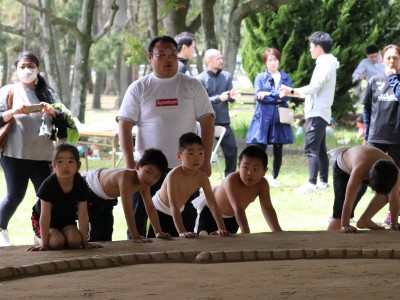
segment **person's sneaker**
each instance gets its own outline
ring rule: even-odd
[[[330,188],[330,187],[329,183],[322,182],[318,182],[317,187],[318,190],[325,190]]]
[[[303,194],[311,193],[317,191],[317,185],[310,183],[309,183],[302,185],[297,191],[298,193]]]
[[[391,223],[391,215],[389,210],[386,214],[386,217],[382,224],[382,226],[389,226]]]
[[[6,229],[1,229],[0,227],[0,247],[6,247],[13,246],[10,241],[9,238],[8,234],[8,230]]]
[[[281,186],[277,179],[276,178],[272,178],[270,181],[270,186],[277,188],[281,187]]]

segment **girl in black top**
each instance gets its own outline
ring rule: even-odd
[[[99,247],[99,245],[87,243],[88,236],[89,222],[87,209],[88,187],[78,171],[81,165],[77,148],[70,144],[65,143],[57,146],[53,159],[52,164],[54,171],[42,184],[37,193],[38,202],[34,205],[31,219],[33,228],[35,235],[35,245],[27,250],[32,251],[53,250],[67,248],[90,248]],[[76,218],[78,218],[79,228],[77,227]]]

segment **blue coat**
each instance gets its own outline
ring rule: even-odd
[[[277,107],[288,107],[287,102],[291,98],[289,97],[279,98],[279,89],[274,89],[275,85],[272,75],[268,71],[257,75],[254,85],[255,89],[255,98],[257,102],[253,118],[248,129],[246,140],[247,144],[257,143],[264,144],[289,144],[293,143],[293,134],[291,125],[285,124],[281,124],[279,120],[279,115]],[[292,87],[292,81],[288,74],[280,71],[281,79],[278,86],[282,84]],[[268,91],[272,94],[260,100],[256,98],[259,91]]]

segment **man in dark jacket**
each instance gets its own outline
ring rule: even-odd
[[[232,83],[232,76],[229,72],[222,70],[223,64],[223,59],[221,53],[215,49],[210,49],[205,52],[205,61],[208,68],[196,77],[203,85],[206,89],[216,115],[215,124],[226,128],[226,133],[221,142],[221,146],[225,159],[225,176],[236,171],[237,161],[237,146],[235,137],[230,126],[229,103],[233,103],[240,95],[240,91],[234,89]]]

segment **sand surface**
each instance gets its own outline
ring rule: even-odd
[[[193,239],[176,238],[172,241],[156,240],[151,244],[135,244],[129,241],[104,243],[104,248],[37,252],[25,252],[26,246],[0,248],[0,299],[103,299],[323,299],[399,299],[400,289],[400,261],[399,232],[385,231],[364,231],[353,235],[336,232],[294,232],[236,235],[228,238],[212,237],[200,237]]]

